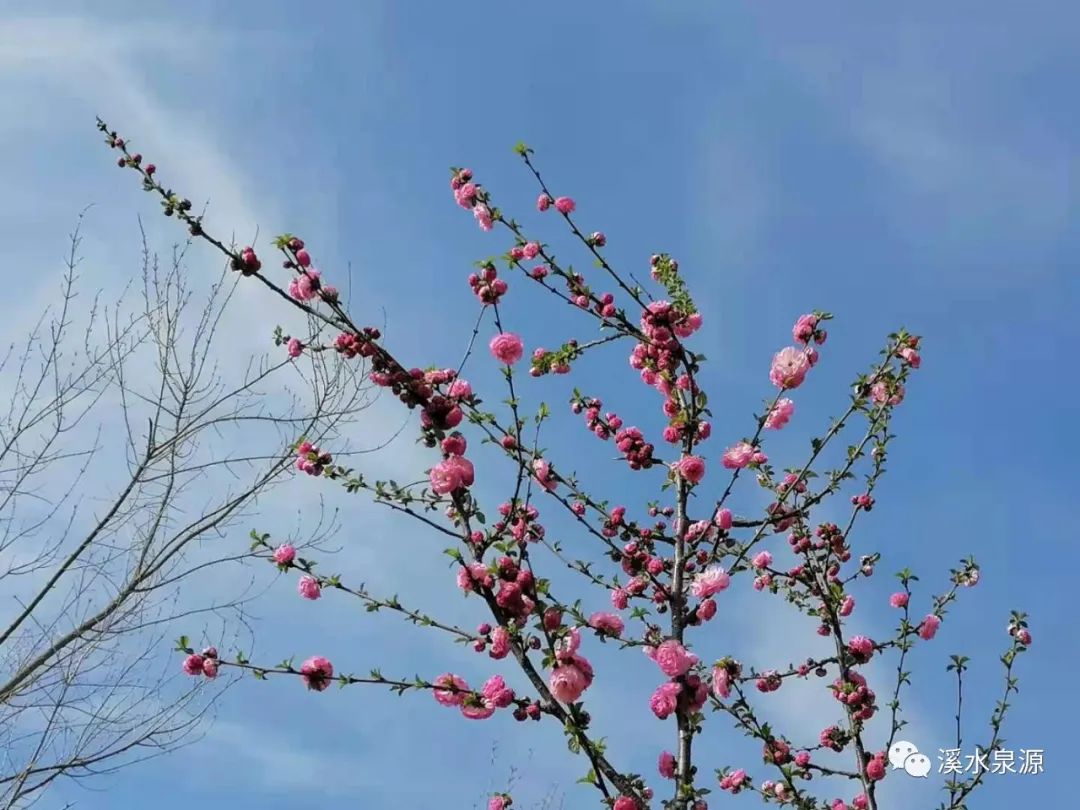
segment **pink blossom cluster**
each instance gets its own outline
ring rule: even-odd
[[[555,490],[558,486],[558,479],[551,467],[550,463],[541,458],[537,458],[532,461],[533,476],[535,481],[544,489],[550,492]]]
[[[664,428],[663,437],[666,442],[673,444],[680,444],[692,437],[696,444],[708,439],[711,434],[711,424],[706,421],[697,421],[692,423],[680,414],[671,418],[668,426]]]
[[[776,670],[768,670],[760,675],[755,682],[755,687],[759,692],[766,693],[776,692],[782,685],[783,681],[779,674]]]
[[[642,381],[654,388],[669,396],[678,377],[678,368],[683,354],[678,338],[687,338],[700,328],[703,320],[700,313],[683,313],[668,301],[653,301],[645,307],[640,320],[641,330],[645,339],[635,345],[630,357],[630,365],[641,372]],[[689,385],[689,379],[682,384]]]
[[[487,652],[492,659],[499,660],[504,658],[510,653],[512,641],[511,633],[506,627],[499,625],[493,628],[488,623],[482,623],[477,629],[478,637],[472,647],[477,652]]]
[[[726,774],[721,777],[719,783],[720,789],[727,791],[733,794],[737,794],[741,792],[743,788],[749,785],[749,778],[745,770],[738,769]]]
[[[848,670],[847,678],[840,677],[831,686],[834,696],[838,701],[845,704],[852,712],[854,718],[863,721],[870,719],[876,711],[875,694],[868,686],[865,677],[860,673],[854,670]]]
[[[873,497],[868,493],[863,493],[851,497],[851,503],[866,511],[871,511],[875,502]]]
[[[731,685],[741,677],[742,667],[739,662],[731,658],[725,658],[717,662],[712,669],[711,678],[711,689],[718,699],[727,699],[730,695]]]
[[[494,675],[486,681],[478,692],[471,690],[466,681],[458,675],[448,673],[435,678],[433,696],[440,705],[459,708],[462,715],[469,719],[488,719],[500,708],[506,708],[515,703],[516,697],[514,691],[506,685],[501,675]],[[539,707],[532,713],[539,717]]]
[[[451,180],[451,185],[456,203],[463,208],[471,210],[480,228],[485,231],[493,230],[494,214],[486,202],[487,196],[479,184],[472,182],[473,174],[470,169],[462,169],[455,172]]]
[[[827,748],[836,752],[841,752],[850,741],[850,734],[836,725],[823,729],[819,736],[819,743],[823,748]]]
[[[635,426],[620,430],[616,435],[616,446],[623,455],[631,470],[649,469],[657,462],[653,456],[654,445],[646,441],[641,430]]]
[[[924,640],[929,640],[933,639],[941,623],[941,618],[934,614],[927,614],[918,627],[918,635]]]
[[[602,403],[600,399],[593,398],[585,399],[577,398],[571,401],[571,409],[573,413],[578,414],[584,413],[586,425],[589,431],[602,440],[606,440],[617,434],[623,426],[623,421],[616,413],[608,412],[601,416]]]
[[[318,298],[330,302],[337,302],[339,295],[336,288],[322,283],[320,271],[311,267],[311,258],[302,240],[293,236],[287,241],[286,246],[293,257],[285,262],[285,266],[296,271],[297,275],[291,279],[288,290],[290,297],[299,302],[305,302]]]
[[[708,688],[699,675],[689,672],[699,661],[697,656],[687,650],[681,643],[674,639],[669,639],[654,647],[648,646],[643,648],[646,655],[654,661],[665,675],[669,676],[671,680],[660,685],[655,691],[650,699],[650,707],[658,719],[664,720],[677,710],[680,700],[684,700],[690,711],[699,711],[708,698]]]
[[[567,215],[573,212],[576,207],[576,203],[572,198],[564,196],[556,198],[553,198],[545,192],[540,194],[537,200],[537,210],[543,212],[548,210],[553,205],[560,214]]]
[[[498,589],[495,594],[495,602],[507,615],[515,619],[519,626],[523,626],[526,620],[533,612],[536,606],[535,581],[531,570],[519,564],[512,558],[504,554],[497,562],[495,575],[489,585],[486,578],[479,582],[480,587],[489,589],[497,583]],[[478,582],[474,576],[473,583]]]
[[[529,372],[531,377],[541,377],[546,371],[561,375],[571,372],[571,367],[565,358],[560,356],[539,346],[533,351],[531,360],[532,364]],[[576,347],[576,341],[571,340],[568,345]]]
[[[855,635],[848,640],[847,648],[849,653],[855,662],[861,664],[867,663],[872,657],[875,647],[874,642],[866,636],[859,635]]]
[[[347,359],[352,359],[356,357],[370,357],[376,353],[376,341],[380,336],[379,330],[372,328],[365,328],[360,335],[347,332],[338,334],[334,342],[334,350]],[[373,376],[372,380],[378,384],[384,384],[377,377]]]
[[[778,737],[774,737],[765,741],[763,748],[763,760],[767,763],[779,765],[784,765],[792,761],[792,756],[790,743],[785,739]]]
[[[550,674],[548,685],[556,699],[567,704],[576,702],[592,683],[594,675],[593,669],[589,661],[578,653],[580,646],[580,631],[576,628],[572,628],[556,643],[555,664]]]
[[[234,263],[235,269],[239,269],[243,275],[247,276],[258,272],[261,268],[261,262],[258,258],[254,250],[251,246],[247,246],[241,250],[239,257],[239,261]]]
[[[319,295],[321,272],[312,268],[300,271],[298,275],[291,280],[288,289],[290,295],[296,300],[302,302],[312,300]]]
[[[495,523],[493,529],[500,534],[508,529],[511,535],[520,546],[530,542],[539,542],[545,535],[545,528],[539,521],[539,511],[533,504],[514,504],[509,501],[499,505],[499,512],[503,519]]]
[[[187,655],[182,664],[182,669],[184,673],[190,676],[202,675],[211,680],[217,676],[219,668],[218,652],[214,646],[206,647],[201,653],[192,653]]]
[[[741,469],[752,464],[763,464],[767,462],[767,456],[751,443],[744,441],[726,449],[722,456],[722,465],[728,469]]]
[[[1032,642],[1032,636],[1029,630],[1026,626],[1020,625],[1011,621],[1007,628],[1008,634],[1015,639],[1018,643],[1024,647],[1030,646]]]
[[[441,442],[444,459],[429,470],[429,480],[432,491],[437,495],[451,494],[471,486],[474,482],[474,468],[472,463],[464,457],[467,446],[465,438],[459,433],[454,433]]]
[[[304,440],[298,445],[296,467],[301,471],[312,476],[319,476],[323,474],[325,468],[333,462],[331,454],[323,452],[309,441]]]
[[[624,623],[621,617],[616,614],[608,612],[595,612],[589,618],[588,625],[602,636],[617,638],[621,636],[624,630]]]
[[[765,428],[773,430],[780,430],[789,422],[795,410],[794,402],[787,398],[779,398],[770,410],[765,421]]]
[[[501,298],[508,290],[508,285],[506,281],[498,277],[496,268],[492,263],[484,264],[480,274],[474,273],[469,275],[468,282],[474,293],[483,305],[498,304]]]

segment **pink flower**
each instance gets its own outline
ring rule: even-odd
[[[565,215],[575,211],[576,205],[573,199],[569,197],[564,196],[562,197],[556,198],[554,202],[556,210]]]
[[[793,401],[786,398],[781,398],[771,410],[766,418],[765,427],[769,429],[778,430],[784,427],[789,421],[795,410]]]
[[[720,666],[715,666],[712,672],[712,688],[715,695],[721,699],[725,699],[729,697],[730,693],[731,677],[729,672],[726,667]]]
[[[532,466],[536,480],[546,491],[552,491],[557,488],[558,484],[557,479],[553,478],[551,472],[550,465],[546,460],[540,459],[534,459]]]
[[[668,751],[664,751],[659,755],[658,762],[658,771],[661,776],[668,779],[672,779],[675,777],[676,761],[674,755]]]
[[[818,317],[812,314],[804,314],[798,318],[792,330],[793,336],[797,343],[805,344],[810,341],[817,327],[819,321]]]
[[[506,628],[500,625],[493,630],[491,638],[491,647],[489,653],[490,657],[497,660],[504,658],[509,654],[511,647],[511,640],[510,635]]]
[[[871,398],[876,404],[894,406],[901,403],[905,394],[905,390],[903,386],[898,383],[892,382],[880,381],[871,386]]]
[[[334,672],[331,662],[327,658],[316,656],[306,660],[302,665],[300,671],[308,690],[323,691],[329,686]]]
[[[184,660],[182,666],[183,672],[188,675],[195,676],[202,674],[204,670],[205,660],[203,656],[196,654],[190,654]]]
[[[471,486],[474,480],[474,469],[472,463],[463,457],[459,456],[451,456],[433,467],[429,474],[429,478],[432,490],[438,495],[444,495],[455,491],[461,488]]]
[[[691,591],[697,598],[708,598],[726,589],[730,583],[730,577],[723,567],[713,564],[696,575],[691,586]]]
[[[314,577],[309,575],[304,575],[298,582],[298,592],[303,598],[311,600],[316,600],[320,598],[321,594],[321,587],[318,580]]]
[[[931,640],[935,635],[941,623],[941,619],[933,614],[928,614],[923,620],[918,629],[918,635],[924,640]]]
[[[287,343],[287,353],[292,358],[298,358],[302,353],[304,348],[303,343],[298,339],[292,336]]]
[[[752,564],[754,567],[759,569],[768,567],[772,563],[773,559],[771,553],[767,551],[762,551],[755,555],[752,560]]]
[[[206,658],[203,662],[202,671],[205,676],[210,679],[216,678],[218,671],[219,665],[218,661],[212,658]]]
[[[729,791],[734,794],[740,793],[742,788],[747,779],[747,775],[744,769],[738,769],[720,778],[720,789]]]
[[[739,469],[747,466],[752,462],[756,451],[754,447],[747,442],[741,442],[725,450],[722,459],[723,466],[728,469]]]
[[[904,592],[898,592],[891,595],[889,601],[890,605],[895,608],[903,608],[907,606],[909,602],[909,595]]]
[[[793,389],[801,385],[810,366],[810,362],[805,352],[793,347],[786,347],[774,355],[770,371],[770,379],[777,388],[788,389]]]
[[[489,708],[505,708],[513,703],[515,696],[514,691],[507,686],[501,675],[495,675],[488,679],[483,686],[481,690],[481,694],[485,702]]]
[[[697,484],[703,479],[705,472],[705,462],[701,457],[692,455],[685,455],[675,465],[675,470],[677,474],[692,484]]]
[[[1016,630],[1015,635],[1016,640],[1022,645],[1026,647],[1031,645],[1032,641],[1032,635],[1028,629],[1023,627]]]
[[[530,260],[534,259],[540,252],[540,245],[536,242],[529,242],[522,246],[522,252],[525,259]]]
[[[464,399],[472,396],[473,391],[470,383],[466,380],[458,378],[454,380],[449,387],[448,392],[451,397],[457,399]]]
[[[878,781],[885,778],[885,756],[883,752],[879,752],[867,763],[866,770],[866,774],[868,778],[874,781]]]
[[[581,639],[580,631],[575,627],[555,643],[555,655],[561,661],[571,661],[580,647]],[[557,627],[561,620],[561,614],[556,608],[550,608],[543,613],[546,629],[549,621]]]
[[[717,511],[714,521],[718,528],[725,531],[730,530],[733,524],[733,515],[730,509],[726,508],[722,508]]]
[[[604,635],[615,637],[619,637],[622,633],[624,629],[624,621],[617,615],[612,613],[602,612],[596,612],[591,615],[588,621],[590,627]]]
[[[640,810],[637,801],[630,796],[621,796],[615,800],[612,810]]]
[[[331,454],[323,452],[309,441],[302,441],[297,448],[297,458],[296,465],[298,469],[313,477],[322,475],[326,466],[332,464],[332,458]]]
[[[467,448],[467,442],[464,436],[456,432],[443,439],[440,446],[443,452],[449,456],[463,456]]]
[[[474,695],[469,695],[460,707],[461,714],[468,719],[481,720],[491,717],[494,713],[495,709],[489,706],[482,700]]]
[[[493,219],[491,211],[486,204],[476,204],[473,210],[474,217],[480,228],[485,231],[491,231],[493,228]]]
[[[545,193],[541,193],[538,197],[536,206],[538,211],[543,212],[549,208],[553,201],[549,195]]]
[[[279,546],[273,553],[273,559],[275,563],[281,566],[290,566],[296,555],[296,549],[290,544],[286,543]]]
[[[677,682],[670,681],[660,685],[650,699],[650,708],[659,719],[664,720],[673,713],[677,707],[678,696],[682,689],[682,685]]]
[[[489,801],[487,810],[507,810],[511,805],[512,801],[506,795],[498,795],[492,797]]]
[[[848,650],[856,660],[861,663],[865,663],[872,657],[874,650],[874,642],[867,637],[860,635],[856,635],[851,638],[848,643]]]
[[[439,704],[449,707],[462,705],[466,697],[470,694],[467,682],[461,677],[451,673],[447,673],[437,677],[433,682],[436,687],[442,687],[433,690],[433,696]]]
[[[839,608],[838,612],[840,616],[845,617],[850,616],[854,609],[855,605],[855,601],[854,597],[850,595],[846,595]]]
[[[664,673],[670,677],[681,676],[691,669],[699,660],[697,656],[689,652],[677,640],[669,639],[655,648],[645,648],[648,656],[653,659]]]
[[[317,296],[320,285],[320,271],[313,269],[308,269],[295,276],[290,282],[288,290],[291,297],[298,301],[307,301],[313,299]]]
[[[491,340],[489,347],[492,355],[501,362],[510,366],[520,360],[523,354],[523,341],[517,334],[504,332],[497,335]]]
[[[717,611],[717,606],[715,600],[708,598],[702,601],[696,610],[696,614],[701,621],[709,621],[714,617]]]
[[[588,688],[591,678],[576,662],[570,662],[555,667],[552,671],[549,678],[549,686],[553,695],[559,700],[565,703],[572,703],[578,700],[583,692]]]

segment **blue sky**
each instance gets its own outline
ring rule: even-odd
[[[1079,663],[1067,598],[1078,560],[1073,514],[1076,379],[1069,353],[1077,340],[1077,192],[1076,10],[1064,3],[988,4],[739,8],[705,3],[627,3],[601,9],[557,1],[520,11],[437,3],[187,2],[165,11],[137,3],[9,2],[0,13],[0,94],[9,102],[0,130],[0,230],[11,267],[33,268],[9,310],[19,319],[46,296],[75,215],[91,202],[86,251],[90,279],[113,289],[136,267],[139,213],[163,251],[178,237],[100,144],[92,120],[99,113],[135,142],[186,195],[210,202],[209,223],[243,241],[288,230],[305,236],[326,276],[349,281],[359,317],[386,324],[391,343],[414,363],[452,365],[461,356],[475,313],[465,279],[474,260],[506,250],[503,237],[481,234],[448,195],[447,166],[468,164],[506,207],[568,257],[574,248],[552,223],[531,213],[535,190],[510,148],[528,141],[552,184],[578,199],[581,223],[607,232],[614,264],[643,273],[651,252],[677,256],[707,319],[696,346],[708,355],[716,451],[749,431],[750,414],[768,392],[767,364],[798,314],[818,307],[836,313],[822,363],[799,394],[797,419],[770,447],[774,462],[799,463],[809,434],[842,408],[846,383],[873,359],[885,335],[900,325],[925,336],[924,362],[898,415],[889,473],[855,542],[886,555],[878,575],[857,597],[868,632],[887,633],[887,572],[909,565],[921,574],[924,599],[963,555],[975,553],[985,574],[930,643],[916,651],[909,734],[925,750],[946,745],[951,713],[944,664],[952,651],[973,656],[969,728],[984,728],[999,684],[996,659],[1010,607],[1029,611],[1036,645],[1020,664],[1022,687],[1005,735],[1010,747],[1046,749],[1046,774],[992,777],[971,806],[990,810],[1065,796],[1077,702],[1067,678]],[[523,798],[537,798],[554,782],[565,788],[568,808],[594,806],[556,729],[518,728],[508,716],[470,725],[421,697],[398,698],[359,689],[312,695],[281,681],[240,683],[226,695],[205,740],[180,753],[86,786],[57,789],[42,806],[106,810],[153,798],[157,807],[299,807],[315,801],[354,801],[367,808],[470,806],[519,764]],[[487,675],[487,661],[332,599],[300,604],[284,578],[255,609],[256,653],[269,661],[321,652],[345,669]],[[334,570],[475,624],[477,605],[459,600],[430,536],[326,489],[345,522]],[[596,698],[595,714],[623,761],[650,776],[664,737],[645,706],[657,673],[647,663]],[[703,642],[708,659],[733,651],[763,666],[776,661],[794,620],[756,593],[733,593],[728,615]],[[532,347],[544,335],[588,337],[586,321],[511,294],[506,315]],[[616,405],[640,394],[617,347],[608,366],[584,366],[592,390]],[[740,738],[718,733],[705,744],[703,768],[744,763],[759,779],[767,775]],[[582,427],[561,408],[566,386],[546,382],[527,391],[555,402],[561,431],[549,439],[554,453],[579,447]],[[931,807],[940,778],[922,784],[887,778],[884,795],[907,807]],[[430,462],[404,438],[371,468],[415,474]],[[254,291],[243,294],[261,324],[235,333],[246,346],[270,334],[277,311]],[[813,731],[824,725],[799,691],[783,689],[773,705]],[[385,408],[355,438],[363,445],[398,426],[394,410]],[[611,474],[597,442],[579,470]],[[313,503],[312,481],[290,489],[300,506]],[[192,265],[216,269],[212,255],[196,252]],[[760,499],[747,488],[741,506],[751,513]],[[296,515],[265,516],[267,532]]]

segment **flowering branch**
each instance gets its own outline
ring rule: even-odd
[[[778,474],[764,451],[766,431],[782,430],[796,414],[793,396],[819,361],[830,313],[814,311],[798,318],[791,332],[795,344],[776,352],[767,376],[778,391],[755,418],[755,432],[720,453],[720,464],[732,474],[705,514],[697,513],[708,463],[700,450],[713,432],[701,356],[687,346],[704,321],[674,258],[661,252],[649,260],[650,276],[668,298],[658,299],[612,266],[602,253],[608,237],[579,227],[574,199],[555,195],[523,143],[516,150],[539,186],[538,212],[554,209],[612,286],[612,292],[596,292],[583,274],[559,262],[550,247],[500,211],[469,169],[451,169],[453,198],[488,233],[500,225],[514,240],[500,260],[484,259],[466,281],[482,307],[460,364],[454,369],[412,368],[383,344],[380,330],[355,324],[300,238],[285,233],[274,241],[290,281],[282,285],[265,272],[254,247],[237,248],[206,235],[202,219],[190,215],[190,204],[159,183],[152,167],[102,122],[98,125],[124,168],[136,170],[166,211],[227,256],[231,267],[338,334],[330,344],[277,334],[290,356],[329,351],[370,362],[369,381],[388,390],[420,418],[420,440],[434,452],[426,480],[406,485],[368,480],[310,441],[298,441],[296,463],[301,472],[339,482],[349,492],[364,492],[454,541],[444,552],[456,563],[458,588],[483,602],[489,615],[474,633],[313,572],[313,564],[253,533],[256,546],[281,567],[304,573],[297,587],[309,600],[329,586],[360,598],[370,610],[391,609],[412,622],[442,630],[494,660],[513,660],[538,696],[528,700],[506,694],[499,675],[475,691],[455,674],[411,682],[336,676],[327,658],[266,669],[234,658],[228,664],[262,674],[294,674],[319,691],[332,680],[434,691],[437,700],[477,720],[512,704],[517,720],[549,718],[562,724],[571,751],[585,755],[591,769],[585,778],[611,810],[646,810],[656,795],[644,778],[616,767],[603,740],[593,735],[584,696],[596,676],[583,647],[583,629],[623,650],[640,647],[665,676],[648,703],[658,720],[673,719],[675,752],[661,752],[658,775],[674,782],[666,810],[706,810],[710,789],[700,781],[693,740],[704,730],[706,702],[763,745],[763,757],[780,775],[754,786],[743,768],[718,769],[719,789],[735,794],[745,790],[801,810],[877,810],[875,784],[885,777],[885,750],[875,750],[867,723],[877,711],[876,697],[861,669],[873,656],[899,652],[887,750],[901,727],[900,691],[910,677],[903,667],[914,639],[932,640],[959,588],[976,584],[980,572],[972,559],[952,572],[952,589],[932,600],[932,610],[917,625],[909,619],[912,573],[900,573],[903,590],[889,601],[905,612],[894,637],[881,642],[850,631],[855,586],[872,575],[882,556],[872,551],[855,556],[851,538],[858,516],[872,511],[885,463],[893,412],[904,401],[908,379],[921,364],[920,338],[901,330],[890,335],[879,362],[856,379],[846,411],[812,442],[805,463]],[[649,482],[659,478],[664,500],[645,506],[652,525],[635,517],[634,508],[597,498],[539,444],[552,411],[542,402],[529,440],[517,364],[526,356],[524,342],[507,324],[500,304],[510,289],[495,262],[586,314],[603,332],[593,340],[568,339],[555,349],[536,348],[529,359],[528,376],[566,375],[583,355],[630,340],[630,365],[660,398],[670,456],[659,453],[644,431],[575,388],[569,407],[599,441],[614,441],[620,462]],[[709,666],[692,649],[724,641],[700,632],[718,613],[717,596],[743,573],[752,573],[753,589],[778,596],[818,622],[818,634],[833,637],[834,654],[781,669],[747,669],[729,656]],[[819,677],[835,676],[829,690],[843,708],[844,723],[823,729],[816,744],[793,753],[789,739],[758,719],[746,683],[765,696],[812,671]],[[495,332],[487,348],[504,373],[506,421],[486,410],[463,376],[489,309]],[[547,494],[628,578],[598,570],[603,563],[574,559],[548,535],[536,503]],[[494,523],[488,523],[469,450],[469,432],[500,449],[512,473],[497,479],[506,492]],[[547,556],[578,575],[572,581],[606,591],[615,612],[584,613],[581,599],[563,600],[542,572]],[[867,418],[867,430],[814,491],[815,467],[858,412]],[[745,469],[774,497],[762,517],[735,516],[729,505]],[[810,521],[814,508],[855,480],[864,475],[845,525]],[[1012,658],[1031,641],[1021,616],[1015,618],[1005,697],[992,720],[994,745],[1012,689]],[[815,774],[862,791],[849,801],[814,797],[809,783]],[[796,563],[786,571],[761,544],[784,533]],[[813,760],[821,749],[851,753],[855,767],[845,771]],[[192,669],[207,674],[225,663],[182,646]],[[499,793],[488,810],[505,810],[513,799]],[[641,624],[628,633],[622,611]],[[977,780],[953,793],[960,802]]]

